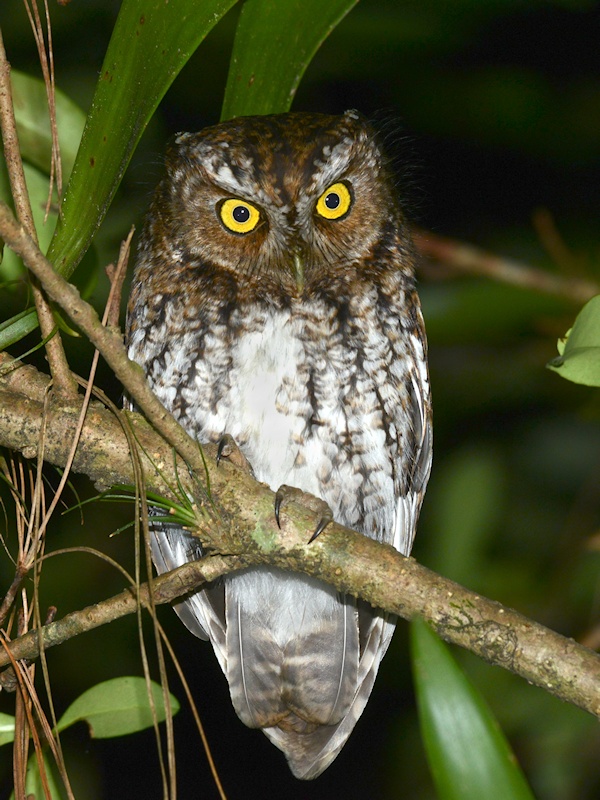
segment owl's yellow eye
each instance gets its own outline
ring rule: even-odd
[[[260,220],[260,212],[255,206],[242,200],[230,198],[226,200],[220,205],[219,212],[221,220],[226,228],[234,233],[243,234],[248,233],[255,229]]]
[[[339,182],[329,187],[319,198],[316,205],[316,210],[319,215],[327,219],[336,220],[344,216],[348,211],[352,203],[352,196],[346,184]]]

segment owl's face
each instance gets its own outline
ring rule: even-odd
[[[179,134],[167,155],[166,174],[154,200],[150,236],[168,249],[170,264],[203,265],[210,270],[231,273],[239,286],[245,285],[261,292],[284,291],[287,296],[298,296],[337,274],[347,280],[365,278],[365,270],[375,272],[389,268],[389,261],[381,251],[382,243],[404,225],[380,150],[368,123],[354,111],[339,117],[302,113],[240,118],[194,133]]]

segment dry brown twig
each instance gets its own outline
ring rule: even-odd
[[[221,575],[254,563],[267,563],[308,573],[407,619],[419,615],[431,621],[443,638],[472,650],[484,659],[512,671],[560,698],[600,715],[600,656],[499,604],[474,593],[430,571],[390,548],[333,523],[311,546],[306,545],[315,522],[313,513],[292,504],[280,532],[273,516],[273,492],[227,463],[218,467],[207,448],[203,460],[197,450],[189,464],[194,474],[202,478],[206,467],[216,513],[207,521],[199,514],[199,536],[217,553],[153,580],[154,603],[166,603]],[[129,444],[115,416],[94,406],[89,411],[73,467],[104,486],[133,483]],[[41,423],[43,390],[29,368],[22,367],[0,380],[0,445],[26,452],[37,439]],[[186,461],[174,462],[172,449],[137,415],[130,415],[148,488],[173,498],[172,488],[189,473]],[[45,648],[137,609],[136,593],[129,591],[64,618],[43,629]],[[47,436],[45,452],[49,462],[60,464],[65,457],[65,431],[70,429],[78,414],[71,409],[55,416],[51,435]],[[36,657],[39,633],[33,631],[10,646],[15,658]],[[150,603],[149,588],[142,585],[139,594],[141,604]],[[29,372],[34,390],[27,392],[28,376],[18,376],[21,370]],[[195,488],[188,482],[185,489],[192,494]],[[205,501],[199,512],[211,505]]]
[[[14,113],[10,75],[10,65],[7,59],[1,32],[0,30],[0,126],[2,133],[5,160],[18,219],[33,241],[38,243],[24,174]],[[54,379],[54,390],[62,399],[77,398],[77,386],[70,371],[52,311],[36,280],[31,280],[32,292],[51,372]]]
[[[46,90],[52,145],[49,188],[46,210],[46,216],[49,212],[52,198],[52,191],[55,181],[59,202],[62,195],[62,166],[61,162],[56,113],[54,58],[52,42],[52,30],[48,2],[44,0],[44,6],[47,36],[47,46],[45,41],[44,28],[39,13],[36,0],[23,0],[30,23],[35,41]]]
[[[428,258],[459,271],[487,277],[495,281],[564,298],[578,305],[582,305],[594,296],[600,293],[600,284],[575,276],[566,277],[533,267],[524,263],[487,252],[471,244],[444,237],[431,232],[413,228],[413,236],[415,243],[421,254]]]

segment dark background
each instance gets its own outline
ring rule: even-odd
[[[600,206],[600,8],[596,2],[435,1],[362,0],[328,39],[305,74],[293,108],[337,113],[352,106],[379,120],[398,166],[399,186],[410,216],[421,226],[545,269],[600,280],[598,210]],[[429,337],[435,417],[435,460],[414,554],[426,565],[569,636],[584,637],[598,624],[600,427],[597,391],[565,382],[544,368],[579,309],[570,303],[454,272],[425,263],[418,277]],[[231,709],[226,683],[208,645],[196,641],[167,608],[158,612],[191,684],[225,789],[232,798],[435,798],[418,731],[404,621],[400,624],[364,715],[340,756],[319,780],[305,784],[292,778],[280,753],[259,733],[244,728]],[[591,717],[469,654],[453,650],[498,716],[538,797],[544,800],[592,800],[600,795],[598,728]],[[137,227],[159,174],[164,143],[173,132],[198,129],[218,121],[236,18],[236,8],[212,32],[176,80],[146,132],[95,245],[99,266],[115,259],[119,242],[133,222]],[[77,798],[160,798],[161,786],[152,731],[116,740],[95,741],[82,724],[64,734],[65,752]],[[76,0],[64,8],[51,3],[58,86],[87,110],[119,4],[102,0]],[[81,692],[99,680],[142,672],[135,619],[127,618],[64,645],[48,655],[54,700],[59,713]],[[43,574],[42,603],[58,605],[60,615],[123,589],[123,578],[103,562],[85,554],[50,559]],[[133,569],[132,532],[108,535],[131,517],[131,508],[96,504],[85,508],[83,526],[77,510],[57,519],[48,541],[48,549],[85,544],[102,550]],[[186,705],[175,719],[180,798],[216,797],[197,733]],[[39,75],[32,37],[20,1],[4,0],[0,12],[4,42],[13,67]],[[549,210],[571,254],[558,265],[546,251],[531,220],[538,209]],[[81,375],[89,369],[90,350],[79,340],[68,340],[69,354]],[[8,797],[11,787],[9,747],[0,759],[0,796]],[[99,309],[106,298],[107,282],[100,267],[92,298]],[[97,382],[117,401],[121,391],[103,366]],[[17,312],[13,295],[0,300],[3,316]],[[74,480],[81,497],[92,496],[95,490],[83,479]],[[0,710],[11,714],[12,697],[0,695]],[[0,565],[3,585],[11,576],[7,558]],[[173,672],[172,690],[183,703],[184,696]],[[10,551],[15,537],[2,532]]]

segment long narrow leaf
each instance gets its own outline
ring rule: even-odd
[[[11,81],[15,116],[22,158],[49,174],[52,148],[52,139],[45,84],[41,79],[13,70],[11,74]],[[60,134],[61,160],[65,177],[70,174],[76,156],[85,122],[85,114],[73,101],[57,89],[55,95],[57,124]]]
[[[198,45],[236,0],[178,0],[172,3],[161,0],[125,0],[121,7],[103,64],[100,76],[62,208],[62,215],[48,254],[58,271],[66,277],[70,276],[87,249],[109,206],[144,129],[166,91]]]
[[[422,620],[414,620],[411,627],[411,641],[414,675],[421,728],[430,766],[439,796],[443,800],[533,800],[533,796],[508,743],[491,712],[478,692],[469,682],[442,642]]]
[[[222,120],[244,115],[288,112],[302,76],[317,50],[329,34],[358,0],[286,0],[278,2],[271,0],[246,0],[242,8],[237,28],[222,113]]]

